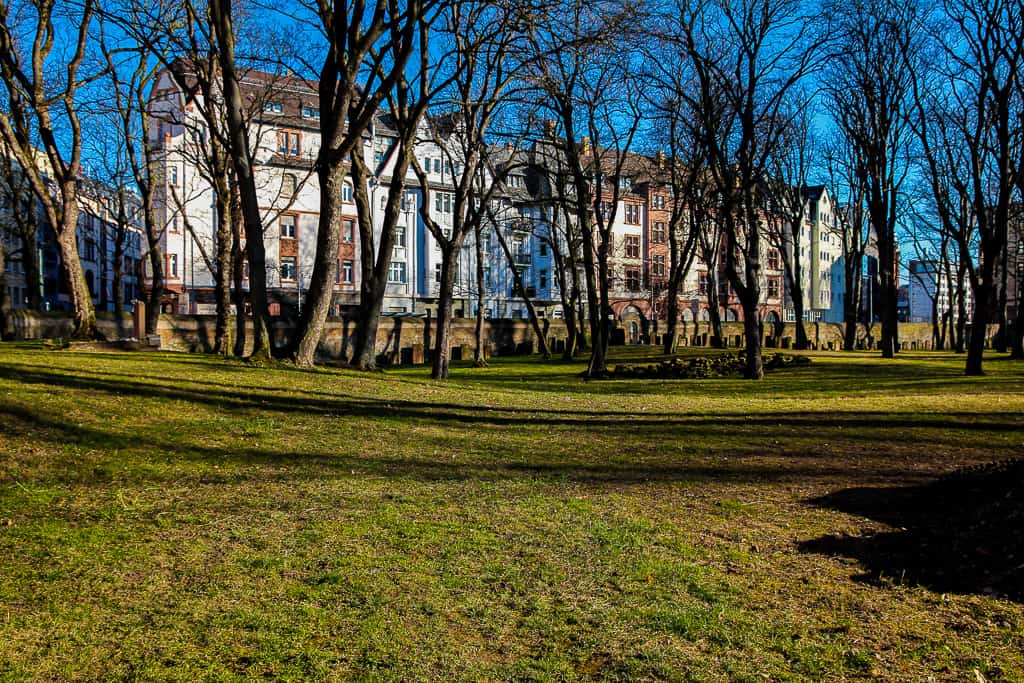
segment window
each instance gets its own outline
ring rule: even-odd
[[[281,239],[296,239],[296,229],[297,217],[293,214],[283,214],[279,217],[280,235]]]
[[[539,256],[548,256],[548,246],[546,241],[542,240],[541,239],[539,247]]]
[[[354,275],[353,260],[342,260],[341,276],[343,283],[352,283],[354,280]]]
[[[778,298],[779,294],[779,280],[776,278],[769,278],[767,281],[767,286],[768,292],[767,296],[770,298]]]
[[[666,231],[664,222],[654,222],[652,232],[652,241],[659,243],[664,243],[666,240]]]
[[[293,131],[278,131],[278,153],[283,155],[292,156],[299,156],[301,149],[300,139],[301,137],[300,133]]]
[[[435,264],[434,283],[441,283],[442,268],[442,264],[440,263]]]
[[[396,225],[395,230],[395,241],[394,246],[402,248],[406,247],[406,225]]]
[[[626,288],[630,291],[636,291],[640,290],[640,271],[637,269],[628,269],[625,271],[626,279]]]
[[[296,261],[295,257],[282,257],[280,261],[280,275],[282,281],[296,281]]]
[[[546,288],[548,285],[548,270],[539,270],[539,288]]]
[[[779,254],[778,250],[772,249],[768,251],[768,268],[774,270],[779,269]]]
[[[289,199],[294,198],[297,188],[297,177],[293,174],[287,173],[282,176],[281,191],[282,198]]]
[[[178,185],[178,168],[175,166],[170,166],[170,183],[173,187]]]
[[[342,194],[343,198],[343,201],[349,203],[353,201],[353,187],[350,183],[346,182],[343,185],[343,190]]]
[[[343,223],[343,232],[342,236],[344,242],[349,243],[353,242],[354,236],[354,221],[350,219],[346,219]]]
[[[640,258],[640,237],[637,235],[626,235],[624,239],[624,249],[626,258]]]
[[[439,213],[452,213],[452,203],[453,197],[451,193],[437,192],[435,195],[435,211]]]
[[[626,214],[626,223],[633,224],[640,224],[640,205],[627,203],[625,206]]]
[[[264,106],[264,111],[268,113],[277,114],[281,114],[283,110],[283,105],[279,102],[273,102],[267,101]]]
[[[433,161],[433,168],[435,173],[441,173],[442,165],[442,160],[439,158],[435,158]]]
[[[167,255],[167,267],[168,275],[172,278],[178,278],[178,255],[173,253]]]
[[[655,255],[652,260],[652,274],[656,277],[664,277],[666,272],[666,259],[665,255]]]
[[[389,268],[388,279],[388,283],[406,283],[406,263],[403,261],[392,261]]]
[[[303,107],[302,112],[302,117],[306,119],[311,119],[316,120],[320,119],[320,110],[310,107]]]
[[[708,291],[708,277],[707,273],[699,273],[698,282],[698,295],[707,295]]]
[[[664,209],[666,206],[666,196],[658,194],[660,195],[652,195],[652,201],[653,207],[657,209]]]

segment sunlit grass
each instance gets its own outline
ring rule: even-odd
[[[484,370],[456,363],[449,382],[432,383],[423,367],[375,373],[251,366],[199,356],[58,351],[0,345],[0,679],[463,679],[940,680],[1024,680],[1024,608],[979,590],[946,595],[892,576],[863,582],[857,561],[802,551],[800,544],[823,536],[884,529],[882,522],[825,508],[810,501],[841,489],[920,483],[965,465],[1016,457],[1024,451],[1024,365],[992,357],[986,378],[963,378],[962,359],[951,354],[910,353],[886,363],[873,354],[815,353],[812,364],[770,374],[765,381],[581,381],[579,363],[497,358]],[[654,362],[656,352],[618,349],[612,363]]]

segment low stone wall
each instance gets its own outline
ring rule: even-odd
[[[72,319],[65,312],[40,312],[24,310],[14,310],[9,313],[8,326],[15,340],[51,339],[71,336],[72,328]],[[125,338],[132,335],[133,327],[131,314],[126,314],[122,317],[119,326],[117,318],[113,313],[99,312],[96,316],[96,326],[101,335],[109,339]]]
[[[845,331],[845,324],[816,322],[805,324],[805,330],[812,348],[822,350],[842,350]],[[900,323],[898,330],[900,349],[905,350],[931,350],[933,346],[932,327],[930,323]],[[796,324],[784,324],[779,326],[765,325],[763,343],[767,348],[790,348],[796,343]],[[679,332],[686,345],[709,346],[711,341],[711,327],[709,322],[690,322],[682,325]],[[881,323],[870,325],[857,324],[857,348],[876,349],[881,336]],[[729,347],[741,347],[745,345],[745,335],[743,322],[722,323],[722,332]],[[988,346],[998,331],[998,325],[989,325],[987,331]]]
[[[385,362],[396,364],[422,363],[428,358],[436,332],[436,319],[408,316],[394,317],[381,318],[378,329],[376,349]],[[198,315],[162,315],[158,329],[163,349],[189,351],[211,351],[215,332],[215,317]],[[496,319],[485,322],[486,354],[491,355],[508,355],[535,352],[539,346],[531,325],[525,320]],[[356,339],[356,324],[350,320],[332,318],[327,321],[318,354],[323,360],[349,359]],[[471,358],[475,347],[475,320],[456,318],[452,324],[452,355],[455,360]],[[291,321],[277,320],[271,330],[276,345],[285,345],[294,331]],[[564,322],[557,320],[541,321],[550,344],[566,337]],[[247,324],[247,340],[252,338],[252,326]]]
[[[436,329],[436,319],[408,316],[381,318],[378,330],[376,350],[384,362],[395,364],[417,364],[428,361]],[[158,331],[162,349],[182,351],[207,352],[212,350],[215,330],[215,315],[161,315]],[[493,356],[533,353],[539,346],[531,325],[526,320],[498,319],[485,322],[486,353]],[[65,337],[71,333],[71,321],[65,313],[46,313],[14,310],[9,318],[14,338],[20,340]],[[328,320],[318,354],[324,360],[346,359],[351,355],[356,333],[355,323],[350,320],[334,318]],[[805,330],[814,349],[842,349],[844,325],[837,323],[808,323]],[[470,359],[475,345],[475,320],[458,318],[452,324],[452,354],[454,359]],[[930,350],[933,345],[931,324],[925,323],[900,323],[899,330],[900,347],[905,350]],[[123,318],[120,325],[113,314],[98,313],[97,328],[109,340],[132,336],[133,324],[129,314]],[[778,326],[765,325],[763,342],[766,348],[792,348],[796,337],[795,325],[786,324]],[[710,346],[711,328],[708,322],[682,323],[678,331],[684,346]],[[568,336],[562,320],[542,320],[542,327],[552,351],[559,352]],[[858,348],[876,349],[880,336],[880,323],[870,326],[858,325]],[[727,347],[742,347],[745,343],[743,323],[729,322],[722,325]],[[287,344],[293,331],[292,321],[278,318],[271,330],[276,345]],[[663,324],[652,324],[643,337],[645,343],[660,344]],[[624,331],[620,329],[612,337],[614,343],[625,343]],[[998,328],[992,324],[987,330],[990,343]],[[252,327],[248,324],[247,339],[252,339]]]

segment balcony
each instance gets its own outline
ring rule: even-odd
[[[513,256],[513,264],[516,266],[530,266],[532,257],[530,253],[515,253]]]

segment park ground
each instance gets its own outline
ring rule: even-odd
[[[0,680],[383,680],[1024,681],[1024,558],[985,515],[1022,520],[1004,501],[1019,501],[1019,467],[945,476],[965,467],[1017,458],[1024,454],[1024,365],[992,355],[984,378],[962,377],[963,359],[950,354],[908,353],[891,362],[870,354],[812,353],[813,363],[779,370],[763,380],[580,380],[581,365],[525,358],[495,359],[486,370],[456,364],[449,382],[433,383],[422,366],[365,374],[332,368],[304,371],[284,366],[260,367],[196,355],[61,350],[24,344],[0,346]],[[631,361],[625,349],[612,362]]]

